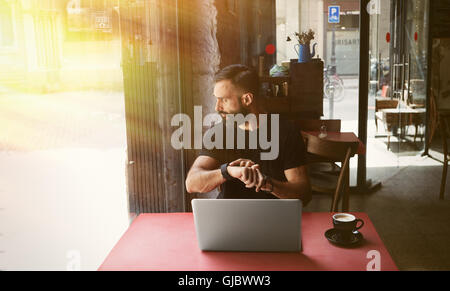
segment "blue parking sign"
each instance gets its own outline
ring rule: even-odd
[[[339,23],[340,21],[340,6],[329,6],[328,9],[328,23]]]

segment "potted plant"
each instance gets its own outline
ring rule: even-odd
[[[312,39],[313,41],[315,34],[315,32],[311,29],[308,30],[310,31],[300,33],[296,32],[295,33],[295,37],[298,43],[294,45],[294,48],[298,56],[298,62],[300,63],[309,62],[315,55],[315,47],[317,44],[316,42],[313,46],[312,52],[311,54],[310,45]],[[288,35],[287,40],[288,42],[292,41],[292,40]]]

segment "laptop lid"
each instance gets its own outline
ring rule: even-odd
[[[302,202],[297,199],[192,199],[192,205],[196,232],[199,248],[205,251],[256,251],[265,252],[296,252],[301,251],[301,222]]]

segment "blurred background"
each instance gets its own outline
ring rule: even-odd
[[[120,35],[118,12],[118,1],[16,1],[0,0],[0,239],[0,269],[27,270],[95,269],[128,225],[125,170],[126,158],[126,131]]]

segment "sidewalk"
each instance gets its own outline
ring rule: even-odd
[[[101,148],[122,147],[126,144],[125,131],[125,119],[123,93],[118,92],[84,91],[79,92],[68,92],[42,95],[22,94],[9,92],[0,94],[0,151],[26,151],[64,148]]]

